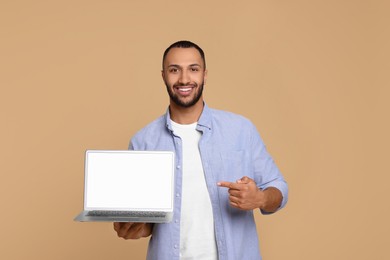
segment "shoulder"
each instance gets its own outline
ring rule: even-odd
[[[247,118],[241,115],[234,113],[220,110],[212,109],[210,112],[212,119],[211,129],[214,136],[218,140],[222,140],[226,146],[227,147],[233,147],[229,150],[245,150],[249,148],[254,142],[258,143],[260,136],[255,125]]]
[[[134,137],[139,136],[141,136],[148,133],[156,131],[161,131],[161,129],[165,127],[165,121],[166,123],[165,117],[166,116],[162,115],[142,128],[142,129],[137,132]]]
[[[167,130],[165,126],[166,122],[165,116],[163,115],[162,115],[144,127],[135,134],[131,139],[129,148],[131,149],[140,150],[145,149],[146,146],[155,143],[158,138]]]
[[[252,128],[253,127],[253,123],[247,118],[243,116],[242,115],[227,111],[215,109],[210,109],[210,111],[212,115],[213,121],[221,125],[226,125],[235,126],[248,127]]]

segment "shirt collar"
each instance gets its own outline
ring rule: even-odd
[[[212,116],[211,109],[206,105],[208,104],[204,103],[204,107],[201,115],[198,121],[198,126],[201,127],[205,127],[211,130],[211,129],[212,123],[211,125],[212,120]]]
[[[211,113],[211,109],[206,105],[208,104],[204,103],[204,107],[201,115],[198,121],[198,128],[207,127],[205,128],[211,129],[211,117],[212,119]],[[165,117],[166,127],[172,132],[173,130],[171,122],[170,112],[168,107],[166,111]]]

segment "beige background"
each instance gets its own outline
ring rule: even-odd
[[[256,215],[263,255],[265,260],[389,259],[390,208],[388,199],[389,173],[389,114],[390,6],[388,1],[274,1],[188,1],[184,0],[148,1],[86,1],[14,1],[0,0],[0,62],[1,112],[0,192],[1,204],[0,259],[144,259],[148,240],[125,241],[116,237],[110,223],[76,223],[71,220],[82,208],[83,186],[83,157],[85,149],[126,149],[130,137],[138,130],[165,111],[168,101],[160,75],[161,57],[165,48],[175,40],[188,39],[198,43],[206,52],[209,76],[205,91],[205,98],[209,106],[242,114],[254,122],[290,186],[290,200],[286,209],[272,216]]]

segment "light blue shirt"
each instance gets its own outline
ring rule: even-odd
[[[267,151],[255,126],[247,118],[228,112],[212,109],[205,105],[196,129],[201,132],[202,136],[199,142],[199,147],[206,181],[212,205],[215,231],[219,260],[257,260],[261,259],[257,232],[253,215],[253,211],[245,211],[230,207],[227,188],[217,186],[217,182],[222,181],[235,182],[244,176],[252,177],[260,189],[265,189],[269,187],[275,187],[282,192],[283,198],[280,209],[286,204],[288,196],[288,186],[273,160]],[[169,108],[167,113],[145,127],[132,138],[129,149],[140,150],[161,150],[174,151],[176,163],[175,176],[175,192],[173,222],[165,224],[155,224],[149,243],[147,259],[154,260],[180,260],[180,229],[182,182],[182,150],[181,139],[174,135],[170,121]]]

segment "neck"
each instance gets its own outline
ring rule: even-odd
[[[196,104],[190,107],[182,107],[177,105],[173,102],[171,100],[169,108],[171,120],[179,124],[190,124],[194,123],[198,121],[203,110],[204,104],[202,99],[200,99]]]

